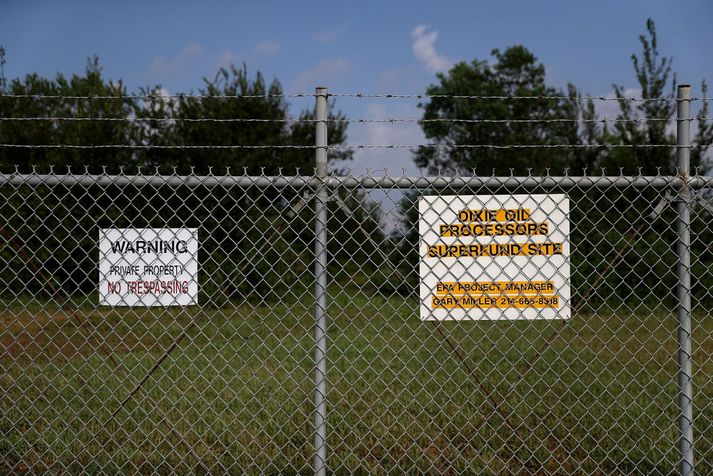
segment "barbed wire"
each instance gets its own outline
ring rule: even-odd
[[[375,99],[459,99],[482,100],[550,100],[591,101],[610,101],[633,102],[667,102],[690,101],[708,101],[713,99],[708,97],[693,97],[686,99],[682,99],[665,97],[647,98],[625,97],[593,96],[572,96],[554,95],[550,96],[546,95],[527,96],[509,95],[460,95],[438,94],[375,94],[353,93],[329,93],[328,96],[333,97]]]
[[[320,121],[310,119],[288,118],[283,119],[241,118],[173,118],[169,117],[147,118],[143,118],[119,117],[115,118],[109,117],[0,117],[0,121],[5,121],[9,122],[18,121],[38,121],[87,122],[190,122],[263,122],[284,123],[299,122],[312,123]],[[327,122],[341,122],[338,120],[330,120]]]
[[[360,124],[379,123],[492,123],[500,124],[515,123],[529,124],[534,123],[601,123],[605,124],[622,123],[667,122],[676,122],[675,118],[666,119],[660,118],[612,119],[571,119],[567,118],[555,119],[471,119],[449,118],[420,119],[412,118],[384,118],[380,119],[364,118],[329,119],[324,122],[335,123],[356,123]],[[272,119],[268,118],[183,118],[161,117],[156,118],[108,117],[0,117],[0,122],[17,122],[48,121],[71,122],[174,122],[201,123],[205,122],[226,123],[254,122],[263,123],[314,123],[323,122],[317,119],[295,118]],[[695,117],[687,120],[698,121],[713,121],[713,117]]]
[[[649,122],[675,122],[674,118],[669,119],[657,118],[619,119],[571,119],[567,118],[553,119],[471,119],[449,118],[419,119],[401,118],[386,118],[382,119],[350,119],[344,120],[344,122],[355,123],[497,123],[495,124],[520,123],[526,124],[533,123],[626,123]],[[694,120],[706,121],[713,120],[713,118],[691,118]]]
[[[137,94],[115,95],[71,95],[67,96],[63,95],[25,94],[0,94],[0,98],[21,99],[55,99],[78,100],[150,100],[159,99],[163,100],[178,99],[262,99],[289,98],[308,98],[318,96],[314,93],[273,94],[241,95],[213,95],[191,94],[180,94]]]
[[[412,145],[404,144],[382,145],[362,144],[360,145],[330,146],[328,147],[358,149],[381,148],[390,149],[406,148],[415,149],[419,148],[448,149],[529,149],[542,148],[546,149],[567,148],[605,148],[609,149],[622,148],[672,148],[677,146],[670,144],[643,144],[639,145],[635,144],[511,144],[505,145],[483,144],[414,144]]]
[[[215,150],[237,149],[316,149],[318,146],[310,145],[287,145],[283,144],[277,145],[175,145],[141,144],[104,144],[88,145],[66,144],[0,144],[0,148],[39,149],[117,149],[143,150],[164,149],[217,149]],[[328,149],[334,148],[334,146],[329,146]]]
[[[505,145],[483,144],[351,144],[322,146],[310,145],[169,145],[135,144],[107,144],[87,145],[65,144],[0,144],[0,148],[33,149],[132,149],[141,150],[164,149],[305,149],[349,150],[370,149],[417,149],[421,148],[444,149],[575,149],[614,149],[629,148],[633,149],[644,148],[696,148],[698,144],[693,144],[689,146],[677,146],[673,144],[511,144]]]
[[[711,101],[713,98],[707,97],[694,97],[686,99],[681,99],[669,97],[644,98],[628,97],[592,96],[537,95],[533,96],[505,95],[460,95],[438,94],[370,94],[356,92],[358,93],[327,93],[326,97],[339,98],[376,99],[432,99],[487,100],[555,100],[584,101],[656,102],[701,101]],[[153,94],[101,95],[74,95],[70,96],[58,95],[28,94],[0,94],[0,98],[21,99],[110,100],[195,99],[264,99],[287,98],[313,98],[321,95],[314,93],[292,93],[289,94],[235,95],[222,95],[176,94],[171,95]]]

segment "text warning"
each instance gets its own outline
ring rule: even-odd
[[[568,319],[571,315],[570,302],[570,244],[569,199],[563,194],[427,196],[419,198],[420,314],[422,320]]]
[[[99,240],[99,285],[100,305],[119,306],[183,306],[198,304],[198,242],[197,229],[175,228],[133,228],[131,229],[100,229]]]

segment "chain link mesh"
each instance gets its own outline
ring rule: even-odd
[[[333,473],[538,474],[671,474],[679,464],[675,202],[680,184],[674,177],[510,177],[485,179],[338,177],[328,179],[328,267],[327,466]],[[298,474],[312,471],[314,335],[314,194],[321,182],[309,177],[83,176],[33,174],[4,176],[0,184],[0,433],[0,463],[5,473],[106,473]],[[418,200],[425,196],[506,195],[566,194],[569,199],[571,319],[424,321],[420,320]],[[97,287],[100,229],[193,228],[198,229],[198,306],[100,307]],[[695,459],[699,474],[713,473],[713,294],[713,220],[710,178],[698,177],[691,202]]]

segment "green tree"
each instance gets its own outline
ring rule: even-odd
[[[426,93],[435,96],[428,103],[419,105],[424,108],[422,130],[430,142],[444,146],[482,144],[501,146],[518,145],[546,145],[579,143],[579,133],[576,122],[579,112],[574,101],[568,99],[538,99],[544,96],[574,96],[577,92],[571,87],[567,94],[545,83],[545,68],[530,51],[518,44],[503,51],[496,49],[491,52],[495,59],[493,64],[479,60],[458,63],[447,73],[438,73],[439,84],[428,86]],[[481,173],[509,174],[511,168],[518,173],[526,173],[529,168],[535,173],[543,173],[546,167],[561,169],[573,161],[576,153],[571,150],[542,148],[522,149],[454,148],[420,148],[415,155],[415,164],[432,172],[452,173],[458,168],[469,170],[476,169]],[[523,96],[537,98],[524,100],[494,99],[477,100],[453,98],[448,96]],[[458,122],[458,120],[473,121],[513,120],[515,122]],[[546,122],[553,119],[565,119],[573,122]],[[532,122],[516,122],[524,120]]]
[[[214,246],[213,260],[214,274],[224,277],[219,286],[230,297],[237,295],[277,299],[289,289],[294,291],[308,270],[312,251],[310,244],[312,240],[312,206],[302,207],[296,214],[293,210],[303,199],[304,190],[287,187],[282,189],[242,190],[231,188],[212,210],[202,207],[205,195],[213,192],[196,190],[193,195],[197,203],[192,212],[204,226],[211,226],[207,246]],[[315,114],[312,108],[304,110],[292,122],[282,88],[277,80],[267,83],[259,72],[252,79],[244,65],[219,70],[213,80],[204,79],[205,86],[198,91],[198,96],[178,96],[173,113],[176,122],[162,136],[177,144],[190,145],[279,145],[313,146],[315,142]],[[213,173],[221,173],[228,168],[235,174],[242,174],[244,169],[253,174],[279,175],[311,174],[314,167],[314,149],[267,148],[216,150],[185,150],[180,157],[173,156],[169,163],[184,171],[190,166],[198,173],[205,174],[213,166]],[[342,144],[346,139],[346,122],[331,102],[329,110],[328,134],[332,144]],[[196,118],[245,119],[245,122],[190,122]],[[351,152],[329,152],[328,161],[351,159]],[[223,217],[215,215],[216,210],[241,210]],[[367,220],[362,208],[354,208],[355,216]],[[248,96],[238,100],[234,96]]]
[[[6,120],[0,122],[0,142],[21,145],[42,145],[65,144],[82,145],[105,144],[126,144],[132,135],[133,124],[128,121],[106,121],[62,120],[63,118],[78,119],[84,118],[123,119],[130,115],[134,107],[134,100],[128,99],[124,83],[104,80],[98,58],[89,59],[83,75],[72,75],[69,79],[59,73],[53,80],[29,73],[24,79],[0,80],[0,113],[1,117],[22,119],[39,118],[35,120]],[[0,167],[5,170],[16,165],[22,170],[27,170],[34,165],[46,170],[50,165],[59,170],[67,166],[81,168],[88,166],[94,169],[105,165],[108,171],[116,171],[120,165],[134,164],[134,155],[130,150],[114,149],[96,149],[0,148]],[[73,99],[77,96],[101,96],[109,99]],[[47,96],[46,98],[18,97],[30,95]]]
[[[257,148],[151,150],[145,157],[146,163],[167,170],[174,167],[178,173],[222,174],[229,170],[232,175],[253,174],[278,175],[311,174],[314,166],[314,149],[273,148],[269,146],[313,146],[315,142],[314,109],[309,107],[292,118],[279,81],[267,82],[259,71],[252,78],[244,64],[240,68],[232,66],[218,70],[213,79],[206,79],[196,95],[182,95],[169,99],[161,96],[159,88],[145,88],[142,93],[149,97],[149,104],[141,106],[135,114],[149,120],[149,126],[139,131],[139,142],[192,146],[266,146]],[[303,205],[308,190],[293,188],[241,189],[233,186],[217,196],[214,190],[198,188],[171,196],[168,207],[181,211],[206,232],[202,247],[210,258],[204,261],[203,269],[206,273],[206,285],[202,287],[212,302],[219,302],[218,296],[233,298],[239,296],[273,301],[281,299],[286,294],[298,295],[301,284],[306,285],[312,250],[312,207]],[[345,142],[347,123],[332,101],[329,107],[328,134],[332,145]],[[330,151],[328,161],[351,159],[350,151]],[[368,214],[356,206],[353,215],[368,222]],[[170,120],[155,120],[162,117]]]
[[[648,18],[645,33],[639,36],[642,53],[630,55],[642,101],[627,100],[624,86],[615,84],[614,89],[618,100],[619,112],[613,127],[603,129],[598,141],[602,143],[632,146],[613,149],[601,154],[596,168],[618,173],[620,168],[626,173],[652,175],[675,172],[676,164],[676,76],[673,70],[673,58],[660,53],[654,21]],[[633,295],[659,300],[674,300],[675,277],[671,271],[675,257],[672,248],[676,240],[674,229],[676,215],[671,205],[666,207],[660,217],[654,221],[642,216],[641,210],[651,210],[662,198],[663,192],[648,189],[635,192],[629,191],[606,193],[606,203],[610,203],[609,220],[596,207],[596,200],[580,211],[590,220],[609,225],[580,231],[583,241],[604,243],[608,249],[616,249],[622,237],[627,235],[643,221],[648,222],[625,256],[615,264],[614,270],[603,284],[603,295],[607,292],[626,298]],[[700,244],[713,242],[713,230],[709,225],[711,214],[694,204],[691,230],[696,239],[692,248],[694,268],[693,273],[700,278],[693,289],[697,296],[703,296],[712,284],[706,271],[712,263],[710,249]],[[709,111],[707,101],[692,106],[700,106],[696,115],[699,120],[694,122],[693,148],[691,152],[691,171],[703,173],[710,170],[713,164],[707,153],[713,141],[713,124],[705,121]],[[597,267],[599,256],[591,249],[589,255],[584,258],[581,269],[586,273],[589,266]],[[700,85],[701,94],[705,97],[708,91],[705,80]],[[648,145],[667,145],[670,147],[645,147]]]
[[[615,149],[603,156],[598,165],[602,167],[624,168],[625,172],[637,173],[639,169],[645,174],[656,174],[659,167],[666,171],[672,170],[675,166],[675,155],[673,147],[676,143],[675,129],[668,126],[675,123],[677,79],[672,67],[674,58],[661,55],[654,22],[648,18],[646,25],[646,33],[638,36],[643,50],[640,55],[632,54],[631,59],[643,101],[627,101],[625,87],[617,84],[613,85],[620,110],[613,128],[604,131],[599,140],[605,143],[629,145],[633,147]],[[694,141],[697,145],[692,151],[691,167],[706,170],[711,167],[710,159],[706,158],[706,153],[713,140],[713,125],[701,119],[696,130]],[[700,118],[706,117],[708,106],[705,101],[696,116]],[[670,145],[670,148],[658,148],[636,147],[648,145]],[[708,88],[704,79],[701,84],[701,91],[704,97]]]
[[[475,123],[425,122],[422,127],[427,137],[438,144],[497,144],[627,145],[622,148],[587,147],[570,150],[551,149],[499,150],[461,149],[418,150],[415,157],[416,164],[433,172],[440,168],[448,174],[457,168],[476,168],[481,173],[509,174],[509,168],[521,174],[528,168],[539,175],[548,167],[561,172],[566,166],[575,171],[585,168],[591,173],[605,169],[618,174],[621,167],[627,174],[656,174],[659,166],[665,173],[675,166],[675,134],[671,127],[675,120],[675,77],[672,70],[672,58],[660,54],[653,20],[646,23],[646,34],[640,36],[642,53],[631,57],[644,102],[625,99],[625,87],[613,85],[620,109],[616,123],[605,124],[591,100],[585,100],[572,84],[566,94],[573,100],[512,100],[474,101],[443,97],[434,98],[424,106],[424,119],[528,119],[536,123]],[[576,273],[572,276],[574,289],[586,289],[612,256],[624,246],[628,247],[599,287],[599,296],[617,296],[622,299],[672,299],[671,290],[675,288],[672,264],[671,244],[676,240],[672,228],[675,219],[671,206],[653,223],[647,215],[662,198],[662,192],[650,189],[635,191],[583,191],[574,189],[568,192],[573,204],[571,215],[573,226],[571,239],[578,252],[571,255]],[[501,54],[495,50],[496,62],[491,66],[484,62],[460,63],[447,74],[438,75],[441,84],[429,87],[428,94],[445,95],[523,96],[562,95],[559,91],[544,84],[544,68],[522,47],[514,47]],[[392,235],[396,256],[406,270],[413,269],[418,261],[417,193],[406,194],[399,206],[403,224]],[[698,120],[690,164],[701,172],[712,169],[707,152],[713,140],[713,123],[702,120],[709,115],[708,103],[703,102],[697,113]],[[710,214],[701,209],[695,209],[693,227],[700,243],[711,242]],[[695,273],[706,278],[705,266],[710,266],[710,250],[705,248],[699,254],[694,248]],[[650,221],[629,244],[625,237],[630,237],[643,221]],[[711,283],[700,283],[696,288],[701,296]],[[544,119],[564,119],[563,124],[538,122]],[[700,87],[704,97],[708,91],[704,81]],[[644,147],[663,144],[671,147]]]
[[[149,126],[139,130],[138,142],[169,144],[183,146],[266,146],[261,148],[153,150],[146,155],[146,165],[175,167],[185,174],[192,166],[197,174],[206,174],[211,166],[214,173],[222,173],[229,167],[234,174],[242,174],[244,168],[254,174],[294,174],[298,170],[309,175],[314,167],[314,151],[310,149],[292,149],[278,148],[283,145],[314,146],[314,112],[312,108],[304,110],[295,118],[290,117],[288,104],[284,98],[281,84],[276,80],[268,83],[259,71],[251,78],[245,65],[239,68],[232,65],[218,70],[212,81],[204,77],[204,85],[196,95],[180,94],[170,99],[161,96],[160,87],[144,88],[141,93],[149,97],[148,103],[137,106],[135,113],[139,117],[150,119]],[[336,111],[332,101],[329,110],[328,134],[331,144],[342,144],[346,139],[346,123],[342,114]],[[351,151],[330,151],[329,161],[351,159]],[[171,119],[161,121],[161,117]]]
[[[0,149],[0,167],[6,171],[16,165],[24,172],[37,165],[37,171],[63,173],[68,165],[81,174],[85,166],[95,173],[103,171],[134,173],[137,167],[158,167],[165,173],[223,174],[228,170],[234,175],[248,174],[311,174],[314,161],[313,148],[271,148],[280,145],[314,146],[314,109],[306,108],[292,121],[278,80],[267,83],[259,72],[250,78],[246,67],[222,69],[194,95],[164,96],[159,86],[143,88],[137,97],[128,97],[123,83],[104,80],[97,58],[89,61],[85,74],[47,79],[35,74],[10,81],[0,77],[0,116],[31,120],[0,122],[0,142],[11,144],[127,145],[125,149]],[[282,299],[308,278],[312,249],[312,207],[301,204],[310,190],[293,187],[276,188],[134,187],[21,187],[17,189],[3,188],[1,233],[8,245],[0,250],[11,266],[5,267],[2,283],[26,283],[33,291],[63,288],[90,293],[95,287],[97,228],[118,227],[198,227],[201,235],[201,301],[217,304],[238,296],[274,301]],[[359,224],[378,238],[378,210],[365,202],[363,193],[342,193],[342,207],[334,212],[350,229]],[[329,134],[332,145],[345,142],[347,123],[331,102],[329,109]],[[340,254],[342,261],[365,261],[369,256],[351,240],[351,251]],[[329,151],[329,161],[351,159],[350,151]],[[16,252],[18,245],[32,251],[32,264]],[[179,146],[178,149],[133,149],[135,145]],[[254,148],[179,148],[191,146],[267,146]],[[41,269],[48,279],[34,277],[33,269]]]
[[[71,187],[24,186],[16,188],[3,187],[0,228],[3,258],[9,265],[3,269],[2,282],[24,291],[86,290],[96,285],[94,275],[96,255],[86,253],[96,245],[96,223],[106,210],[96,198],[96,191],[77,186]],[[61,144],[85,145],[104,144],[126,144],[134,134],[134,123],[124,120],[130,115],[134,105],[121,81],[116,82],[104,80],[97,57],[89,60],[83,74],[75,74],[68,78],[59,73],[53,80],[34,74],[8,81],[3,75],[0,85],[0,116],[11,119],[0,121],[0,143],[34,146]],[[13,171],[16,165],[21,172],[29,172],[35,165],[39,172],[65,172],[69,166],[74,173],[84,173],[86,167],[95,172],[118,172],[121,166],[135,164],[135,155],[128,149],[19,148],[1,147],[0,152],[0,169],[5,173]],[[80,99],[76,96],[99,96],[107,99]],[[101,118],[89,122],[83,118]]]

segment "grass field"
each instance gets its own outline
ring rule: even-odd
[[[534,352],[561,323],[557,322],[496,322],[443,323],[440,327],[466,359],[471,375],[431,323],[419,322],[415,301],[366,295],[354,289],[335,289],[329,303],[329,468],[333,473],[560,474],[676,474],[678,464],[676,318],[668,311],[613,311],[575,315],[538,360]],[[312,334],[310,297],[268,308],[243,304],[214,310],[97,309],[89,305],[59,308],[32,303],[4,303],[0,324],[0,472],[171,473],[310,473],[312,446]],[[706,316],[696,316],[694,334],[697,474],[713,473],[713,322]],[[108,425],[103,424],[194,316],[199,320],[188,336]],[[479,380],[492,391],[492,401],[502,402],[497,413]],[[517,375],[529,364],[533,366],[522,382]]]

